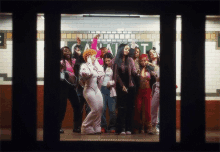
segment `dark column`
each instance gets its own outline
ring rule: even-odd
[[[36,140],[36,80],[36,35],[37,37],[36,30],[36,13],[31,11],[26,12],[14,12],[13,15],[13,58],[12,60],[13,64],[12,71],[13,75],[12,82],[12,142],[19,142],[18,146],[24,147],[30,150]]]
[[[167,143],[167,145],[172,144],[176,142],[176,15],[174,14],[163,14],[161,15],[160,16],[160,48],[161,46],[160,55],[160,60],[161,58],[160,67],[160,77],[161,75],[160,82],[160,142],[163,143]]]
[[[205,141],[205,86],[204,88],[205,82],[205,55],[204,51],[205,47],[205,15],[197,14],[183,14],[182,17],[182,64],[181,87],[181,142],[186,143],[193,143],[191,142],[204,143]]]
[[[50,143],[54,145],[55,146],[54,142],[58,142],[60,137],[59,130],[58,119],[58,115],[60,96],[60,73],[59,75],[60,67],[60,37],[61,31],[60,33],[61,24],[60,26],[61,20],[61,15],[54,11],[53,12],[45,13],[45,50],[44,81],[44,129],[43,140],[47,142],[45,143]]]

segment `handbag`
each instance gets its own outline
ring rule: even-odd
[[[77,86],[77,77],[75,75],[71,74],[72,73],[66,70],[66,66],[65,65],[65,70],[61,71],[60,74],[60,80],[62,81],[66,81],[69,85],[73,86]]]

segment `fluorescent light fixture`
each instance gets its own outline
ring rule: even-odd
[[[161,16],[159,15],[148,15],[132,14],[61,14],[61,16],[72,16],[79,17],[77,16],[82,17],[120,17],[118,18],[122,17],[121,18],[125,17],[126,19],[126,17],[129,18],[153,18],[151,17],[155,18],[155,17],[157,18]]]
[[[83,17],[111,17],[126,18],[140,18],[140,16],[138,15],[132,15],[126,14],[128,15],[124,14],[117,15],[113,14],[83,14]]]

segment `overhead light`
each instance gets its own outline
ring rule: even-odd
[[[83,17],[111,17],[124,18],[140,18],[140,16],[136,15],[116,15],[108,14],[110,15],[106,14],[91,14],[93,15],[89,14],[84,14]]]

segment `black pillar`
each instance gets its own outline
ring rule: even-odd
[[[170,144],[174,144],[176,141],[176,15],[174,14],[161,14],[160,17],[160,56],[160,68],[160,102],[160,142],[165,144],[166,143],[168,147],[169,145]]]
[[[50,143],[56,146],[55,142],[58,142],[60,137],[59,130],[58,119],[58,115],[60,96],[60,73],[59,75],[60,67],[60,44],[61,24],[60,26],[61,20],[61,14],[54,11],[51,12],[49,12],[45,13],[45,50],[44,81],[44,128],[43,139],[46,143]]]
[[[201,14],[197,14],[183,14],[182,17],[182,64],[181,87],[181,142],[186,143],[190,143],[194,142],[199,143],[205,143],[205,86],[204,88],[205,82],[205,51],[204,53],[205,47],[205,15]]]
[[[33,145],[36,140],[36,80],[36,38],[37,34],[36,29],[36,13],[32,11],[22,11],[18,12],[13,12],[13,28],[12,26],[13,32],[13,64],[12,71],[13,75],[12,82],[12,142],[19,142],[21,147],[25,145],[25,148],[30,149]]]

